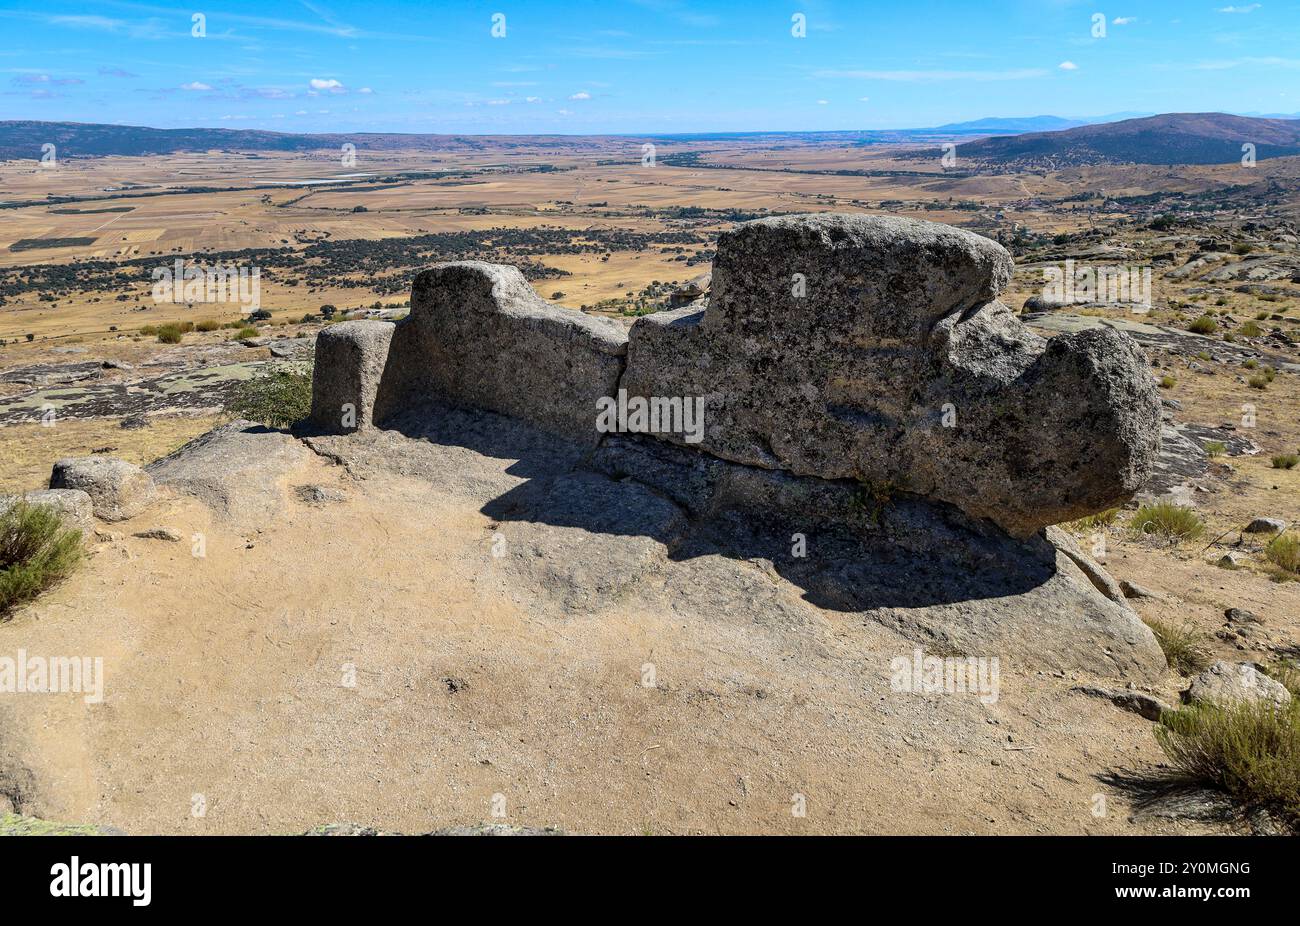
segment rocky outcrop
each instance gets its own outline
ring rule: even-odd
[[[397,325],[373,413],[379,420],[429,397],[518,417],[558,434],[595,442],[596,400],[615,392],[626,352],[626,333],[615,323],[551,305],[539,298],[517,268],[474,261],[442,264],[417,276],[413,284],[410,316]]]
[[[311,420],[319,428],[331,433],[346,433],[372,426],[375,400],[385,367],[394,330],[393,323],[381,321],[354,321],[341,323],[324,328],[317,337],[313,372]]]
[[[313,424],[329,434],[380,424],[427,400],[501,412],[590,445],[601,440],[600,402],[618,402],[617,429],[644,433],[736,463],[827,480],[850,479],[881,490],[910,492],[950,503],[1024,538],[1045,526],[1126,502],[1149,476],[1159,443],[1158,398],[1143,355],[1130,338],[1106,328],[1043,339],[1027,329],[995,297],[1011,277],[1011,257],[993,241],[947,226],[892,217],[821,214],[747,222],[720,237],[708,304],[639,318],[628,336],[615,324],[544,303],[515,268],[476,262],[442,264],[416,277],[411,314],[388,334],[368,322],[346,327],[318,343]],[[669,421],[623,414],[637,402],[662,408]],[[702,414],[691,429],[672,416],[682,409]],[[348,402],[358,411],[350,424],[339,417]]]
[[[700,449],[727,460],[828,479],[847,478],[935,497],[999,524],[1019,537],[1045,526],[1118,504],[1134,494],[1151,470],[1159,439],[1158,398],[1144,359],[1134,342],[1117,332],[1099,330],[1045,340],[1026,329],[995,297],[1009,279],[1012,261],[1004,249],[987,239],[942,225],[895,218],[827,215],[790,217],[750,222],[720,237],[709,308],[645,315],[632,327],[624,386],[632,396],[703,396],[705,427]],[[657,435],[680,443],[680,434]]]
[[[214,429],[148,466],[147,471],[159,485],[200,499],[219,516],[234,523],[261,523],[278,513],[284,497],[280,484],[294,467],[310,457],[310,452],[288,434],[240,419]]]
[[[1241,704],[1270,704],[1279,708],[1288,705],[1292,699],[1290,691],[1280,683],[1264,674],[1248,663],[1235,664],[1224,661],[1217,661],[1206,670],[1195,677],[1183,697],[1190,703],[1207,703],[1225,707]]]
[[[154,483],[147,473],[139,467],[119,459],[105,456],[60,459],[53,467],[49,489],[83,490],[90,498],[95,516],[106,521],[118,521],[128,519],[140,513],[154,498]]]

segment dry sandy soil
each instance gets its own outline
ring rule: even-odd
[[[1092,680],[1003,666],[1000,698],[986,705],[975,695],[913,695],[890,690],[888,661],[915,646],[880,625],[812,607],[766,563],[709,556],[665,569],[662,547],[647,537],[645,586],[583,608],[522,577],[492,551],[521,528],[489,519],[482,505],[524,482],[512,460],[455,448],[445,451],[457,475],[442,482],[376,467],[346,467],[301,451],[270,491],[257,493],[259,516],[220,516],[188,496],[167,496],[132,521],[101,528],[87,567],[0,629],[0,652],[103,655],[105,703],[88,705],[76,695],[9,697],[2,715],[8,778],[28,781],[19,810],[51,819],[113,825],[134,833],[290,833],[344,818],[404,832],[493,818],[495,795],[510,822],[606,833],[1136,833],[1220,831],[1220,826],[1141,815],[1107,775],[1148,775],[1162,762],[1149,721],[1070,690]],[[1259,610],[1269,632],[1296,637],[1300,584],[1271,589],[1259,575],[1215,571],[1207,583],[1203,566],[1120,541],[1110,556],[1114,572],[1177,597],[1143,604],[1144,614],[1187,616],[1211,628],[1227,603]],[[194,557],[191,545],[131,536],[160,525],[203,538],[205,556]],[[719,608],[706,591],[723,581],[754,606]],[[294,490],[304,484],[339,490],[343,499],[308,504]],[[602,541],[570,527],[562,533],[584,550]],[[1172,701],[1182,683],[1171,674],[1155,691]],[[572,570],[572,549],[541,569]],[[791,813],[798,794],[806,800],[806,817]],[[642,685],[646,663],[654,666],[654,687]],[[205,815],[192,815],[194,795],[203,795]]]

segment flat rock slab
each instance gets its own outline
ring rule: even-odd
[[[199,437],[146,468],[157,484],[200,499],[221,517],[243,524],[257,524],[275,516],[285,501],[286,493],[283,483],[294,467],[310,458],[310,451],[291,435],[245,420],[236,420]]]

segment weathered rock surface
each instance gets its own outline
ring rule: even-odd
[[[1163,712],[1172,709],[1169,705],[1153,695],[1132,689],[1119,689],[1096,686],[1078,686],[1074,690],[1091,697],[1107,700],[1122,709],[1139,715],[1151,721],[1158,721]]]
[[[316,338],[316,358],[313,374],[311,421],[318,428],[328,433],[344,433],[372,426],[375,399],[384,370],[394,330],[393,323],[381,321],[341,322],[323,329]]]
[[[154,499],[154,483],[147,473],[139,467],[119,459],[105,456],[93,456],[80,458],[66,458],[55,463],[50,480],[50,489],[71,489],[84,491],[92,501],[94,516],[106,521],[125,520],[141,512]]]
[[[312,447],[364,480],[376,473],[396,474],[437,486],[439,491],[471,499],[497,524],[501,556],[495,561],[527,595],[556,602],[576,619],[626,606],[670,614],[682,609],[752,614],[755,623],[788,627],[842,618],[885,626],[926,651],[1001,657],[1006,672],[1010,667],[1085,671],[1099,677],[1153,681],[1165,672],[1165,660],[1151,633],[1128,607],[1107,599],[1072,559],[1040,536],[1019,540],[948,505],[904,494],[874,496],[857,483],[795,477],[788,473],[731,463],[641,435],[610,435],[593,453],[520,422],[492,414],[445,408],[417,409],[393,422],[393,429],[340,437],[311,437]],[[497,476],[493,460],[512,460],[508,482]]]
[[[955,504],[971,514],[989,518],[1018,536],[1128,500],[1149,474],[1159,443],[1158,398],[1143,356],[1131,339],[1107,329],[1042,340],[994,298],[1010,278],[1011,257],[992,241],[946,226],[889,217],[816,215],[763,219],[720,236],[709,307],[645,315],[631,329],[623,387],[633,396],[704,397],[704,439],[696,447],[725,460],[812,476],[894,485]],[[659,438],[685,443],[683,434],[662,433]]]
[[[1290,703],[1292,696],[1282,684],[1260,672],[1248,663],[1235,664],[1220,660],[1193,679],[1185,694],[1186,700],[1193,703],[1207,702],[1223,706],[1229,706],[1236,703],[1271,703],[1280,707]]]
[[[281,484],[296,465],[309,458],[310,452],[289,435],[246,420],[236,420],[199,437],[167,456],[149,465],[147,471],[159,485],[199,498],[220,516],[237,522],[259,523],[275,515],[283,502]]]
[[[596,399],[614,393],[622,369],[627,335],[616,323],[553,306],[541,299],[515,267],[472,261],[441,264],[418,275],[413,283],[410,315],[396,325],[375,405],[375,419],[381,421],[414,403],[431,398],[519,417],[559,434],[595,442]]]
[[[79,528],[84,532],[94,528],[94,512],[93,503],[88,493],[79,489],[49,489],[24,493],[20,496],[0,496],[0,514],[6,511],[20,500],[34,506],[48,506],[59,512],[67,526]]]

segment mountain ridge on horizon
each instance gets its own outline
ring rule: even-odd
[[[360,139],[381,150],[409,148],[453,151],[479,149],[490,139],[532,139],[547,147],[568,144],[575,139],[646,138],[696,140],[775,136],[854,139],[857,144],[904,142],[923,136],[978,135],[958,146],[961,155],[1005,164],[1030,158],[1066,157],[1093,163],[1124,161],[1139,163],[1224,163],[1240,156],[1238,137],[1254,134],[1261,158],[1300,153],[1300,119],[1242,116],[1224,113],[1172,113],[1135,117],[1123,112],[1086,121],[1048,115],[1025,117],[993,117],[926,128],[887,130],[762,131],[707,133],[648,133],[632,136],[623,133],[508,135],[472,135],[461,133],[405,133],[383,132],[292,133],[267,130],[199,127],[166,129],[118,124],[23,120],[0,121],[0,159],[39,159],[44,143],[54,143],[59,157],[142,156],[217,149],[255,151],[307,151],[339,146]],[[1098,147],[1097,139],[1111,139]]]

